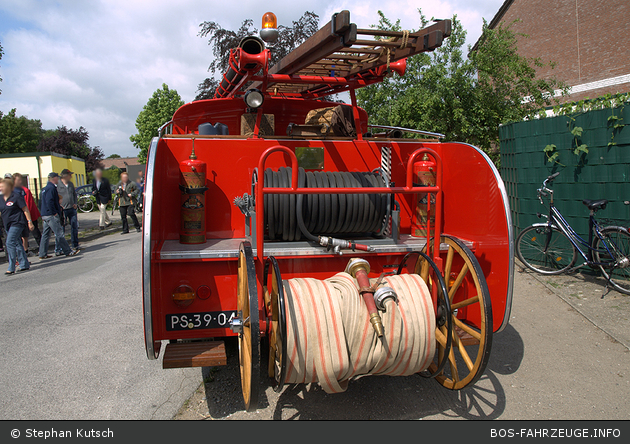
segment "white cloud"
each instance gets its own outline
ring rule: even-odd
[[[470,30],[469,41],[479,35],[482,15],[490,19],[501,4],[501,0],[488,0],[479,4],[460,0],[421,2],[405,0],[358,0],[324,1],[317,4],[285,1],[267,3],[251,0],[224,2],[201,0],[103,0],[99,1],[63,0],[52,2],[41,0],[0,1],[0,40],[6,54],[1,62],[2,90],[0,109],[5,112],[15,107],[19,113],[42,120],[45,129],[63,125],[75,128],[83,125],[90,133],[90,144],[101,146],[106,154],[137,155],[127,137],[135,132],[135,118],[152,93],[164,83],[177,90],[185,101],[193,100],[197,84],[207,76],[206,70],[212,56],[205,40],[198,37],[199,24],[205,20],[213,20],[228,28],[234,28],[247,18],[253,18],[259,27],[258,18],[271,7],[278,16],[281,23],[289,24],[307,10],[314,10],[325,24],[333,13],[348,8],[354,21],[363,28],[377,22],[377,9],[382,9],[389,18],[401,17],[404,28],[420,27],[416,9],[421,6],[425,15],[446,18],[457,12],[464,25]]]

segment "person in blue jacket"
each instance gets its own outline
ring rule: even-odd
[[[62,210],[57,189],[57,185],[59,181],[59,176],[56,172],[52,172],[48,175],[49,181],[41,192],[41,206],[40,211],[43,223],[43,229],[42,238],[40,243],[39,256],[40,259],[46,259],[51,257],[48,253],[49,242],[51,233],[54,233],[56,245],[60,246],[63,253],[67,256],[74,256],[80,252],[71,248],[65,238],[60,217]]]

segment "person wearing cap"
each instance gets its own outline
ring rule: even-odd
[[[28,242],[29,234],[31,231],[38,247],[41,241],[41,232],[39,228],[39,220],[41,216],[39,210],[31,192],[27,186],[26,188],[24,177],[19,173],[14,173],[13,176],[14,186],[14,190],[21,194],[27,205],[31,215],[34,227],[32,231],[27,229],[26,228],[22,236],[24,247],[28,255],[30,255],[28,248]]]
[[[18,271],[26,271],[30,269],[30,265],[21,241],[22,234],[25,226],[32,230],[33,226],[30,213],[24,200],[20,194],[14,191],[13,179],[4,178],[0,183],[0,189],[2,196],[0,199],[0,212],[7,234],[6,244],[7,250],[8,269],[5,275],[13,275],[16,271],[16,261],[19,265]]]
[[[64,236],[63,229],[61,225],[60,216],[63,211],[61,207],[57,187],[59,180],[59,176],[56,172],[52,172],[48,175],[49,181],[43,189],[41,193],[41,212],[43,223],[43,232],[40,244],[39,255],[40,259],[46,259],[52,257],[48,255],[49,242],[51,233],[54,233],[56,245],[60,247],[62,252],[67,256],[75,256],[80,251],[70,248]]]
[[[102,174],[103,170],[100,168],[94,170],[94,180],[92,186],[92,193],[95,197],[100,213],[99,226],[101,230],[103,230],[112,224],[107,213],[107,206],[112,197],[112,192],[110,184],[107,178],[104,178]]]
[[[71,179],[74,173],[68,169],[64,169],[61,173],[60,182],[58,183],[57,190],[61,200],[60,204],[63,211],[64,219],[69,223],[71,230],[71,245],[75,250],[79,250],[78,229],[78,216],[77,212],[78,204],[78,197],[73,183]],[[65,223],[63,227],[65,234]]]

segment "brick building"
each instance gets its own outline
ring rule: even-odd
[[[144,172],[145,168],[145,164],[140,164],[137,157],[124,157],[122,158],[108,158],[102,160],[103,168],[107,169],[114,166],[123,171],[127,172],[132,180],[136,180],[139,170]]]
[[[519,37],[518,50],[521,55],[528,58],[540,57],[543,62],[556,62],[555,70],[549,67],[539,68],[539,73],[543,78],[553,76],[570,86],[570,96],[561,98],[561,102],[565,102],[599,97],[608,93],[623,93],[630,92],[630,0],[506,0],[488,26],[493,29],[501,24],[505,26],[519,20],[513,27],[514,32],[525,34],[530,37]]]

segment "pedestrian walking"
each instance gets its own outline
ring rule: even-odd
[[[60,215],[62,214],[57,187],[59,180],[59,176],[56,172],[52,172],[48,175],[49,181],[41,193],[41,214],[43,222],[43,232],[39,252],[40,259],[46,259],[52,257],[48,255],[49,242],[51,233],[54,233],[56,245],[60,247],[62,252],[67,256],[75,256],[79,251],[71,248],[66,241],[61,224]]]
[[[14,191],[14,187],[13,180],[4,178],[0,184],[0,190],[2,193],[2,198],[0,198],[0,211],[3,223],[7,233],[6,245],[8,264],[8,269],[4,275],[13,275],[16,271],[16,260],[19,265],[18,272],[26,271],[30,269],[30,264],[21,241],[23,230],[27,227],[32,230],[33,226],[31,216],[26,203],[20,193]]]
[[[138,172],[137,185],[138,183],[140,195],[142,196],[144,192],[145,181],[144,177],[144,173],[142,170]]]
[[[120,208],[120,213],[123,226],[121,234],[125,234],[129,233],[129,227],[127,217],[128,215],[132,220],[137,232],[141,231],[139,222],[134,210],[134,201],[139,193],[138,187],[136,183],[132,181],[130,181],[127,173],[123,172],[121,175],[121,180],[116,187],[116,194],[118,195]]]
[[[102,176],[103,170],[99,168],[94,171],[94,179],[92,187],[92,194],[95,196],[97,205],[100,211],[99,228],[103,230],[112,224],[107,213],[107,205],[111,200],[112,195],[111,191],[111,187],[108,179]]]
[[[30,190],[26,185],[24,178],[21,173],[14,173],[13,176],[14,186],[14,190],[19,192],[24,199],[31,214],[34,227],[33,231],[25,229],[23,236],[24,247],[28,255],[30,256],[28,244],[29,233],[32,233],[38,247],[39,247],[41,240],[41,232],[39,226],[40,212]]]
[[[5,250],[2,242],[3,232],[7,232],[2,221],[2,218],[0,218],[0,252],[4,252]],[[5,180],[6,178],[10,179],[12,177],[10,173],[8,173],[4,175]],[[0,188],[0,197],[1,199],[3,195],[1,189]]]
[[[60,181],[57,187],[58,192],[61,200],[60,204],[63,211],[64,219],[71,229],[71,246],[76,250],[80,249],[78,237],[78,215],[77,211],[78,205],[78,199],[75,187],[71,180],[74,173],[68,169],[64,169],[61,173]],[[63,224],[65,234],[65,223],[64,226]]]

